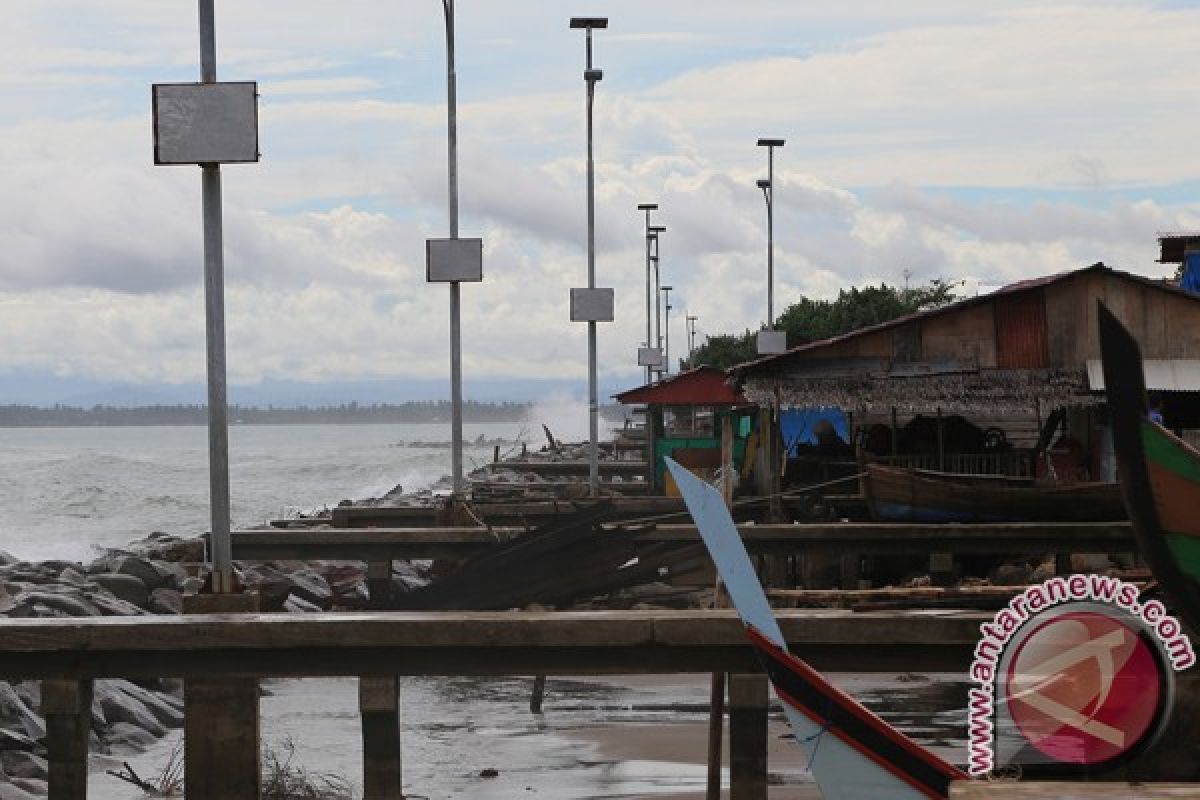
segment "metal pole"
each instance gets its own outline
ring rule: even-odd
[[[768,146],[768,179],[767,200],[768,234],[768,310],[767,326],[768,330],[774,330],[773,299],[773,193],[774,189],[773,174],[773,146]]]
[[[460,495],[464,492],[463,463],[462,374],[461,351],[461,283],[453,280],[450,284],[450,326],[452,417],[452,478],[454,495]],[[455,37],[454,30],[454,0],[443,0],[447,48],[448,148],[448,208],[451,239],[458,239],[459,232],[456,103]]]
[[[647,348],[653,347],[651,336],[651,236],[647,230],[646,235],[646,265],[645,276],[646,290],[645,294],[646,306],[646,344]],[[652,381],[652,366],[647,364],[645,378],[647,385]],[[646,211],[647,229],[649,226],[649,211]]]
[[[669,292],[665,300],[665,324],[664,367],[665,374],[670,374],[670,360],[669,337],[669,314],[672,307],[669,302]]]
[[[204,264],[205,268],[206,344],[208,388],[208,415],[211,531],[213,570],[213,592],[220,593],[234,591],[230,534],[230,500],[223,273],[223,235],[221,177],[219,164],[201,164]],[[201,82],[216,83],[216,60],[214,0],[199,0]]]
[[[592,76],[592,27],[587,27],[586,32],[587,133],[587,182],[588,202],[587,206],[588,242],[588,289],[595,288],[594,196],[593,125],[593,107],[595,80]],[[589,396],[589,430],[590,442],[589,465],[589,494],[594,497],[599,495],[597,353],[597,324],[595,320],[588,320]]]
[[[654,346],[661,350],[663,345],[661,326],[661,305],[660,301],[661,295],[659,256],[661,241],[661,235],[655,239],[655,254],[653,258],[654,272],[655,318],[655,342]],[[660,364],[658,372],[661,377],[662,371],[662,365]]]

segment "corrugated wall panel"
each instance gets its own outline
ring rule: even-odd
[[[1045,368],[1049,365],[1046,314],[1044,294],[1042,290],[1035,290],[998,297],[995,302],[994,313],[996,333],[997,367],[1002,368]]]

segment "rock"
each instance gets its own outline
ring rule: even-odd
[[[15,784],[0,782],[0,800],[39,800],[45,795],[37,795],[29,792]]]
[[[64,568],[58,575],[58,582],[75,586],[84,586],[89,582],[87,577],[81,567],[75,565]]]
[[[0,751],[0,765],[8,775],[14,778],[25,778],[44,779],[48,777],[48,767],[46,759],[33,753],[16,750]]]
[[[114,754],[125,754],[142,752],[157,740],[154,735],[134,725],[124,722],[117,722],[104,735],[103,740]]]
[[[10,593],[4,584],[0,584],[0,615],[6,614],[13,609],[16,605],[15,601]]]
[[[158,693],[124,680],[115,680],[110,682],[114,688],[140,704],[162,725],[169,728],[175,728],[182,727],[184,719],[182,701],[171,696]]]
[[[289,576],[292,587],[290,593],[307,601],[323,609],[328,609],[332,606],[333,593],[329,585],[323,577],[310,568],[300,572],[294,573]]]
[[[31,738],[37,740],[43,739],[46,734],[45,724],[41,717],[32,711],[25,703],[13,687],[7,683],[0,682],[0,727],[11,730],[16,729],[22,730]]]
[[[189,577],[187,570],[178,563],[162,560],[152,560],[150,563],[163,579],[163,587],[170,588],[178,590]]]
[[[46,780],[30,778],[17,778],[12,781],[13,785],[37,797],[44,797],[48,796],[48,785]]]
[[[95,702],[99,703],[105,717],[110,725],[119,722],[127,722],[149,732],[157,737],[166,734],[166,729],[144,704],[124,690],[124,685],[132,685],[125,681],[105,681],[96,681],[95,688]]]
[[[31,738],[18,732],[10,730],[0,729],[0,751],[5,750],[13,750],[34,751],[37,747],[37,742]]]
[[[40,605],[52,609],[60,610],[66,616],[78,617],[93,616],[99,616],[100,612],[96,608],[86,601],[80,593],[57,593],[30,591],[18,596],[16,600],[18,604]]]
[[[182,595],[178,590],[170,588],[159,588],[152,591],[149,598],[148,609],[154,612],[164,614],[182,614]]]
[[[283,610],[292,613],[310,613],[323,611],[320,607],[296,595],[289,594],[283,606]]]
[[[204,585],[204,581],[198,577],[190,576],[179,587],[182,593],[187,594],[195,594],[200,592]]]
[[[116,559],[113,563],[112,572],[123,575],[127,575],[135,577],[144,585],[147,590],[151,590],[165,586],[169,579],[147,559],[134,556],[124,556]]]
[[[128,574],[106,573],[99,573],[92,576],[92,581],[105,589],[118,599],[143,608],[147,604],[149,596],[146,584],[138,577]]]
[[[97,591],[89,595],[88,600],[105,616],[125,616],[144,615],[148,613],[138,606],[114,596],[107,591]]]
[[[272,566],[264,564],[256,564],[242,570],[239,577],[243,585],[258,592],[260,599],[260,611],[269,612],[282,610],[287,599],[292,589],[292,582],[289,576]]]
[[[0,566],[10,566],[19,563],[19,559],[6,551],[0,550]]]

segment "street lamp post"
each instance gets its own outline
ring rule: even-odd
[[[695,324],[699,317],[692,315],[686,315],[688,343],[688,364],[689,368],[694,368],[693,360],[695,345]]]
[[[669,300],[670,293],[674,288],[669,285],[664,285],[662,289],[664,300],[664,329],[665,333],[664,356],[664,374],[669,376],[670,372],[669,327],[669,313],[672,307]]]
[[[597,289],[595,285],[595,222],[593,132],[593,110],[595,85],[603,76],[602,70],[592,68],[592,34],[594,29],[606,29],[609,19],[602,17],[573,17],[570,21],[571,29],[584,29],[586,36],[586,62],[584,77],[587,89],[586,109],[587,121],[587,232],[588,289],[573,306],[573,319],[588,322],[589,402],[589,425],[590,443],[589,466],[589,492],[594,498],[599,492],[597,353],[597,321],[609,321],[613,319],[612,290]],[[581,313],[575,313],[577,307]]]
[[[461,358],[461,306],[460,281],[450,281],[450,325],[452,417],[452,485],[455,496],[460,496],[464,490],[463,467],[462,371]],[[447,49],[448,206],[450,238],[457,241],[459,234],[456,104],[456,89],[454,17],[454,0],[443,0]]]
[[[638,211],[645,211],[645,236],[646,258],[645,262],[646,338],[646,349],[654,347],[651,340],[651,247],[650,216],[652,211],[658,210],[658,204],[652,203],[646,203],[637,205]],[[652,366],[647,360],[645,367],[645,380],[648,385],[651,381]]]
[[[665,359],[663,357],[663,342],[661,326],[661,308],[660,301],[661,293],[660,254],[662,233],[666,230],[665,226],[652,226],[650,229],[654,237],[654,251],[651,259],[654,272],[654,307],[655,325],[654,346],[658,353],[659,359],[657,373],[661,376]]]
[[[784,336],[774,330],[773,291],[773,152],[775,148],[784,146],[785,140],[781,138],[759,138],[757,144],[768,149],[768,179],[758,180],[757,185],[763,192],[767,208],[767,227],[768,237],[767,260],[767,319],[765,328],[758,336],[758,354],[766,354],[782,352],[787,348]]]

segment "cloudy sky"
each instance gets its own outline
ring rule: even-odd
[[[606,388],[636,382],[635,351],[644,334],[642,201],[661,204],[663,282],[674,284],[673,351],[683,345],[683,311],[698,316],[701,335],[759,327],[765,316],[765,207],[754,181],[766,173],[759,135],[787,138],[776,160],[776,304],[877,281],[962,280],[968,292],[1099,261],[1150,276],[1166,271],[1155,262],[1155,232],[1200,227],[1200,116],[1193,76],[1200,12],[1191,2],[993,2],[860,0],[854,3],[680,0],[597,0],[577,7],[554,0],[458,0],[462,234],[485,239],[485,283],[464,286],[464,352],[468,394],[523,393],[515,377],[585,387],[586,326],[567,322],[568,288],[586,285],[583,40],[566,25],[571,14],[609,15],[611,28],[596,35],[596,64],[605,71],[596,102],[598,283],[617,291],[617,322],[600,327],[600,365]],[[439,0],[259,0],[217,3],[220,79],[259,81],[262,163],[224,167],[229,377],[238,386],[410,386],[414,396],[448,396],[448,289],[424,283],[423,239],[446,235],[444,32]],[[156,391],[203,383],[204,352],[199,170],[152,166],[149,84],[197,79],[197,13],[193,0],[7,0],[0,37],[0,391],[11,400],[52,402],[88,387],[124,382]]]

